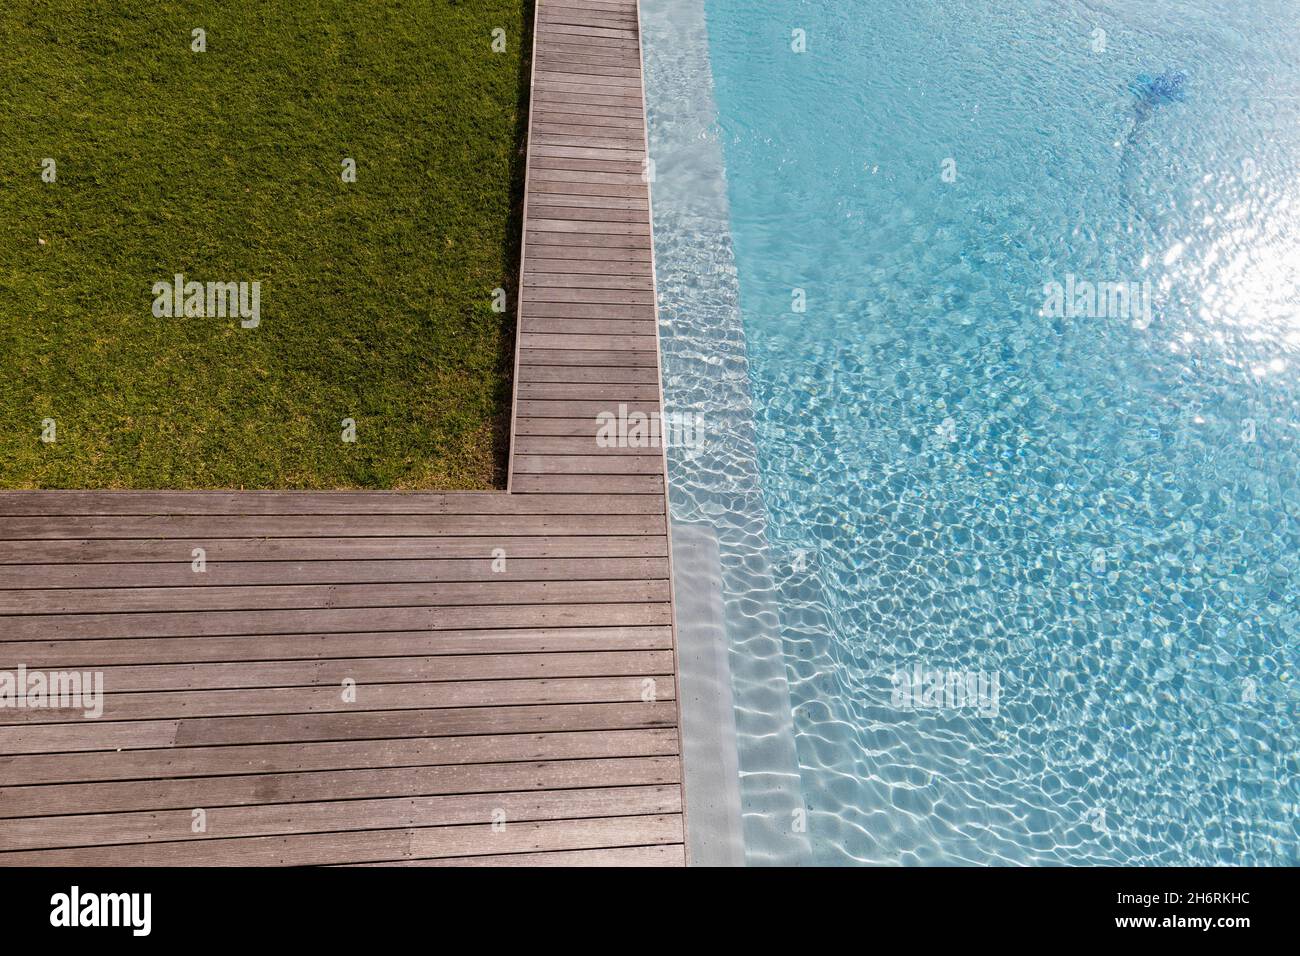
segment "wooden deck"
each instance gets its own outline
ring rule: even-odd
[[[0,708],[0,864],[684,864],[685,854],[663,448],[597,448],[595,415],[661,408],[638,22],[636,0],[539,0],[536,20],[510,492],[453,494],[241,492],[0,492],[0,670],[102,672],[105,710],[98,720],[67,710]]]

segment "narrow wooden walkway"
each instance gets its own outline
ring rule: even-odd
[[[595,421],[600,412],[659,412],[660,397],[636,0],[540,0],[537,11],[510,493],[0,492],[0,671],[102,673],[103,716],[93,720],[72,709],[0,707],[0,864],[149,865],[208,864],[684,864],[685,855],[663,448],[598,448]]]
[[[597,448],[594,421],[599,413],[628,417],[661,413],[661,398],[638,13],[635,0],[540,0],[537,17],[526,194],[525,231],[510,489],[517,492],[622,493],[664,494],[664,461],[661,447]]]

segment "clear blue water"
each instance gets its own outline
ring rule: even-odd
[[[812,856],[818,862],[929,863],[1300,864],[1300,414],[1300,9],[1294,1],[1057,2],[950,0],[706,0],[708,39],[756,435],[757,461]],[[918,665],[998,676],[998,713],[901,707],[894,679]],[[1086,280],[1151,283],[1151,319],[1044,315],[1044,283]],[[1142,98],[1131,89],[1140,74],[1185,73],[1182,99]],[[791,30],[806,31],[807,52],[791,52]],[[792,312],[793,289],[805,290],[806,312]],[[672,373],[674,343],[665,327],[665,361]],[[665,239],[656,187],[656,230]]]

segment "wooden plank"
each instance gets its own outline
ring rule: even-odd
[[[650,230],[648,222],[637,221],[629,222],[612,221],[608,222],[585,219],[555,219],[531,218],[529,224],[529,230],[539,233],[577,233],[586,236],[649,236]]]
[[[611,368],[569,369],[561,365],[530,365],[525,369],[520,369],[524,379],[519,384],[519,398],[565,399],[580,398],[624,400],[630,402],[653,402],[660,396],[654,368]],[[618,541],[615,537],[600,537],[593,541]],[[590,372],[590,381],[582,381],[582,372]],[[532,542],[534,538],[520,538]]]
[[[544,4],[540,9],[538,19],[544,30],[551,25],[564,25],[592,27],[624,31],[636,31],[636,15],[627,12],[610,10],[580,10],[568,7],[553,7]],[[541,52],[550,52],[549,43],[541,46]]]
[[[518,338],[521,347],[527,349],[568,349],[590,351],[611,350],[636,352],[653,350],[655,339],[649,335],[637,336],[624,333],[612,334],[589,335],[569,333],[536,333],[523,329]]]
[[[606,146],[602,153],[584,155],[571,151],[571,147],[552,147],[557,151],[532,155],[527,163],[530,174],[536,171],[540,188],[531,192],[527,205],[535,204],[535,196],[549,192],[575,192],[564,184],[581,185],[581,181],[573,177],[566,178],[564,174],[574,172],[599,172],[622,175],[630,180],[625,184],[634,186],[642,181],[646,173],[645,155],[628,149],[614,150]],[[645,199],[644,190],[631,189],[625,198]],[[540,184],[553,180],[561,184],[546,186]]]
[[[609,252],[616,249],[624,249],[645,252],[649,250],[650,239],[649,235],[608,235],[530,231],[526,237],[526,241],[535,246],[553,246],[566,250],[576,248],[590,248],[599,249],[608,257]]]
[[[528,400],[520,403],[519,417],[532,418],[563,418],[567,419],[584,418],[595,422],[597,416],[611,412],[627,411],[626,413],[656,414],[661,410],[657,401],[626,401],[612,402],[607,400]]]
[[[359,584],[225,586],[33,589],[0,591],[0,615],[56,615],[97,612],[206,611],[235,611],[285,609],[407,607],[433,605],[441,607],[522,604],[624,603],[667,600],[667,581],[641,580],[572,580],[521,582],[502,581]]]
[[[617,289],[635,290],[653,292],[653,281],[651,277],[638,275],[590,275],[579,273],[547,272],[529,272],[524,275],[524,290],[533,290],[546,288]]]
[[[592,110],[567,111],[559,107],[550,107],[536,111],[537,122],[545,125],[562,124],[575,129],[588,129],[593,131],[595,135],[607,135],[599,130],[625,130],[638,137],[643,137],[644,133],[640,118],[633,110],[619,111],[610,110],[597,112]]]
[[[617,184],[558,182],[537,182],[532,192],[539,194],[608,196],[612,198],[623,198],[627,196],[635,196],[639,193],[635,185],[624,186]],[[621,274],[636,274],[651,275],[650,262],[637,259],[634,268],[623,268]],[[530,272],[541,271],[536,255],[531,255],[527,267]],[[588,255],[578,258],[590,258]]]
[[[640,336],[648,340],[647,345],[653,350],[657,328],[652,321],[619,319],[585,318],[524,317],[520,320],[522,333],[582,335],[591,334],[630,337]]]
[[[521,628],[505,630],[475,630],[252,634],[150,638],[51,640],[0,643],[0,669],[12,669],[22,662],[47,668],[80,668],[149,663],[169,664],[231,661],[316,660],[354,656],[359,650],[369,656],[438,656],[445,655],[671,649],[671,632],[660,626],[622,626],[618,627]]]
[[[619,45],[629,48],[638,43],[637,33],[634,25],[615,27],[588,26],[581,24],[540,24],[537,33],[537,45],[535,49],[544,50],[546,41],[553,37],[562,36],[579,37],[590,43],[599,43],[606,41],[617,41]]]
[[[579,318],[640,320],[653,323],[655,312],[653,304],[625,303],[595,303],[535,301],[526,292],[522,312],[525,317]]]
[[[630,168],[624,173],[609,173],[583,169],[549,169],[533,168],[528,170],[528,177],[539,183],[561,183],[563,190],[551,188],[552,193],[572,190],[574,185],[630,186],[627,195],[645,195],[645,187],[641,181],[641,168]],[[532,258],[533,250],[529,250],[529,258]],[[639,261],[643,256],[635,256]]]
[[[581,438],[588,442],[595,442],[601,423],[589,418],[522,418],[516,420],[516,438],[539,436],[557,436]]]
[[[657,353],[650,351],[594,351],[563,349],[538,349],[522,348],[520,352],[520,365],[566,366],[602,366],[622,368],[641,367],[650,368],[657,373],[658,365]],[[614,534],[629,533],[618,531],[604,532]],[[626,522],[632,519],[619,519]]]
[[[657,383],[658,370],[651,366],[624,366],[602,367],[533,364],[521,366],[519,370],[519,383],[546,384],[558,383],[569,384],[614,384],[653,385]],[[620,540],[617,538],[597,538],[593,541]]]
[[[487,823],[479,825],[202,840],[0,853],[0,866],[250,866],[319,865],[435,857],[461,857],[496,854],[681,843],[684,835],[680,814],[522,822],[495,830]]]
[[[585,627],[662,625],[671,623],[671,612],[666,604],[582,604],[441,606],[334,609],[127,613],[17,616],[7,619],[5,635],[10,641],[20,641],[247,634],[253,632],[276,633],[359,631],[368,627],[389,630],[491,628]]]
[[[675,706],[672,701],[558,704],[282,715],[273,721],[260,716],[232,716],[0,726],[0,736],[9,754],[34,754],[133,750],[179,747],[387,739],[493,733],[541,733],[668,728],[676,726]]]
[[[535,159],[548,157],[572,159],[583,159],[641,163],[645,157],[643,146],[625,147],[566,145],[551,145],[539,144],[533,146],[531,154]]]
[[[464,857],[408,860],[380,863],[346,864],[361,867],[386,866],[417,867],[490,866],[553,867],[681,867],[686,865],[684,847],[681,843],[651,846],[621,847],[591,850],[572,850]]]
[[[609,222],[640,223],[645,221],[645,210],[615,208],[611,209],[601,208],[592,208],[580,205],[573,206],[563,205],[550,205],[534,201],[529,208],[530,214],[550,219],[557,216],[570,217],[572,222]]]
[[[599,93],[581,90],[575,91],[561,85],[554,85],[549,88],[535,90],[536,102],[542,107],[562,107],[569,110],[577,106],[604,109],[615,109],[621,112],[642,110],[643,105],[639,98],[627,95],[616,90]]]
[[[616,487],[627,493],[662,493],[664,488],[664,475],[602,475],[596,476],[566,475],[562,476],[529,474],[516,474],[513,478],[513,488],[516,493],[565,493],[567,489],[575,493],[587,493],[593,488],[601,487],[605,488]]]
[[[643,513],[644,503],[635,498],[609,494],[582,496],[535,496],[519,500],[498,492],[422,493],[379,491],[355,492],[321,492],[61,491],[13,491],[0,494],[0,517],[36,516],[45,519],[56,516],[131,515],[141,516],[198,515],[246,516],[259,515],[303,516],[308,515],[521,515],[624,514]],[[0,526],[0,538],[8,537],[6,523]]]
[[[639,534],[596,536],[516,536],[395,538],[391,537],[351,538],[328,537],[168,539],[54,539],[0,542],[0,564],[107,563],[132,562],[179,562],[188,567],[193,560],[192,547],[202,544],[209,569],[218,561],[281,561],[413,559],[466,559],[493,560],[498,549],[511,558],[583,558],[660,556],[666,553],[666,542]],[[590,369],[592,381],[623,381],[649,369]],[[584,370],[521,370],[527,379],[545,381],[549,375],[579,376]]]
[[[578,56],[546,54],[537,58],[538,77],[543,80],[549,77],[565,78],[572,77],[598,77],[600,82],[620,80],[625,82],[608,84],[640,89],[641,71],[634,58],[628,57],[621,60],[607,57],[602,60]]]
[[[539,11],[538,20],[540,24],[567,24],[585,26],[600,26],[625,30],[635,30],[637,25],[635,12],[609,9],[598,9],[559,5],[554,6],[548,3],[542,5]]]
[[[585,50],[594,52],[604,51],[626,55],[635,54],[638,49],[638,41],[625,30],[595,32],[596,29],[584,31],[582,26],[556,25],[541,25],[535,35],[535,51],[549,48],[551,44],[578,46]]]
[[[540,436],[518,435],[516,439],[516,454],[532,456],[553,455],[648,455],[662,458],[663,449],[657,440],[645,445],[600,445],[596,435],[569,436]]]
[[[128,751],[117,753],[19,755],[8,758],[0,794],[0,816],[29,815],[10,811],[13,806],[30,806],[28,786],[35,784],[157,780],[172,778],[427,766],[550,760],[672,755],[678,753],[676,728],[592,732],[473,735],[429,738],[207,747]]]
[[[645,529],[659,526],[655,516],[639,514],[567,515],[346,515],[294,515],[250,516],[237,515],[55,516],[7,518],[0,526],[0,532],[8,540],[163,538],[203,539],[210,538],[337,536],[356,537],[396,536],[535,535],[637,535],[655,532]]]
[[[515,470],[520,473],[557,474],[633,474],[644,475],[662,472],[662,454],[648,456],[516,455],[515,460]]]
[[[667,561],[660,558],[542,558],[514,557],[500,562],[487,555],[479,559],[284,561],[212,561],[202,574],[195,573],[189,561],[160,562],[0,565],[0,589],[41,588],[174,587],[346,583],[495,582],[509,581],[655,579],[668,577]],[[647,505],[661,510],[662,505],[647,497]],[[595,434],[594,423],[588,423],[588,433]],[[588,390],[582,397],[599,398]]]
[[[633,212],[646,210],[646,201],[641,199],[616,197],[597,197],[567,194],[535,194],[530,200],[530,206],[549,205],[553,208],[562,208],[567,210],[584,209],[594,209],[599,212],[613,213],[620,211]]]
[[[660,674],[671,672],[673,664],[670,652],[601,651],[561,653],[527,653],[500,655],[338,658],[318,661],[287,661],[109,666],[99,666],[105,689],[114,694],[129,692],[315,686],[340,687],[348,678],[360,684],[397,683]]]
[[[610,678],[556,678],[497,680],[486,686],[477,680],[396,684],[358,684],[355,703],[334,687],[259,688],[230,690],[201,690],[103,694],[102,715],[110,720],[136,720],[184,717],[235,716],[338,712],[362,709],[377,710],[424,709],[475,706],[490,692],[493,703],[503,706],[516,705],[629,702],[642,700],[649,680],[657,699],[672,699],[674,683],[669,674]],[[81,707],[61,708],[6,709],[0,712],[0,725],[50,724],[83,721],[85,717]]]
[[[537,81],[545,88],[571,87],[577,89],[604,92],[611,90],[628,91],[628,95],[640,95],[641,81],[639,70],[616,67],[599,66],[591,64],[569,64],[560,58],[540,57],[538,63]]]
[[[640,129],[641,111],[636,105],[618,104],[594,104],[587,98],[576,98],[568,102],[561,96],[552,94],[534,104],[536,116],[545,120],[561,120],[582,126],[613,126],[619,129]]]
[[[597,246],[547,245],[534,247],[530,268],[537,272],[551,267],[563,272],[573,272],[580,264],[602,274],[640,275],[649,273],[648,264],[644,270],[635,258],[645,250]],[[547,260],[556,260],[552,265]]]
[[[577,25],[609,25],[621,29],[637,29],[637,14],[635,9],[619,8],[598,8],[566,3],[558,4],[544,3],[539,10],[539,22],[543,24],[556,23],[569,23]]]
[[[0,820],[0,848],[16,851],[69,846],[94,846],[175,841],[205,842],[240,837],[416,827],[484,825],[490,830],[495,819],[507,826],[528,821],[680,813],[681,789],[675,786],[640,786],[389,798],[233,807],[214,807],[205,800],[205,830],[194,834],[191,808],[164,811],[128,812],[109,815],[77,814],[64,817]]]
[[[638,92],[632,87],[590,81],[607,80],[603,77],[580,77],[576,76],[564,78],[555,75],[544,85],[539,87],[540,91],[549,94],[570,94],[589,97],[600,97],[600,102],[612,105],[622,105],[641,106],[641,100]],[[529,150],[545,149],[535,144]]]

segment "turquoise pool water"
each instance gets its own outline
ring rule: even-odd
[[[1001,2],[706,0],[704,9],[720,150],[753,422],[755,467],[765,551],[766,609],[783,647],[808,845],[816,863],[1300,864],[1300,215],[1300,19],[1295,2]],[[673,106],[655,98],[671,73],[671,53],[654,50],[655,23],[646,26],[653,150],[670,183],[655,193],[668,403],[691,353],[671,307],[692,280],[666,273],[688,245],[673,187]],[[1077,294],[1082,283],[1114,284],[1094,302],[1053,303],[1053,289]],[[711,512],[675,478],[675,514]],[[718,267],[708,249],[696,268]]]

